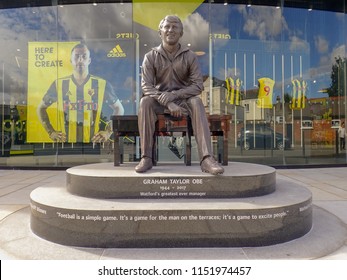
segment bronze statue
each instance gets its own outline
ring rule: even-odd
[[[184,115],[189,115],[192,121],[192,125],[198,148],[200,160],[201,170],[215,175],[224,173],[224,170],[212,156],[212,152],[209,127],[203,103],[199,95],[203,89],[203,80],[196,54],[187,48],[182,46],[179,41],[183,34],[183,25],[180,19],[176,16],[168,15],[159,23],[159,32],[162,42],[159,46],[154,48],[145,55],[142,67],[142,91],[143,95],[140,101],[138,116],[138,122],[141,144],[141,162],[134,168],[137,173],[145,172],[152,168],[152,157],[153,135],[155,131],[155,123],[157,119],[157,114],[163,113],[168,110],[172,116],[177,117]]]

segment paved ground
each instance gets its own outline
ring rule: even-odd
[[[277,169],[277,177],[292,180],[307,187],[313,193],[313,228],[308,234],[296,240],[277,245],[252,248],[230,248],[144,249],[117,249],[83,248],[63,246],[41,239],[32,233],[29,226],[30,219],[29,196],[31,191],[38,187],[65,186],[65,171],[15,170],[0,170],[0,259],[82,259],[179,259],[291,259],[332,259],[347,260],[347,166],[338,168],[286,169]]]

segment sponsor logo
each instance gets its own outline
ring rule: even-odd
[[[83,100],[79,100],[76,102],[64,101],[64,109],[63,107],[64,112],[69,111],[67,110],[74,111],[97,111],[98,109],[98,103],[94,102],[87,102]]]
[[[126,55],[120,46],[121,45],[116,45],[107,55],[107,57],[124,58],[126,57]]]

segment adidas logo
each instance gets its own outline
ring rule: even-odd
[[[120,46],[121,45],[116,45],[107,55],[107,57],[117,57],[122,58],[126,57],[126,54],[125,54]]]

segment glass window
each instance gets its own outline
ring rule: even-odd
[[[250,161],[272,165],[345,164],[347,159],[343,137],[343,125],[346,120],[346,83],[346,19],[344,2],[336,4],[328,1],[281,1],[279,6],[269,6],[268,0],[253,6],[247,1],[211,1],[196,0],[181,2],[109,1],[94,4],[84,1],[34,1],[22,8],[18,1],[0,5],[0,37],[3,47],[0,56],[0,116],[2,125],[0,139],[0,166],[42,166],[65,167],[79,164],[113,160],[113,140],[110,118],[113,114],[136,115],[141,93],[141,63],[146,52],[159,44],[158,24],[166,14],[178,14],[183,21],[184,33],[180,43],[197,53],[204,79],[204,90],[201,95],[207,113],[211,115],[229,115],[230,120],[228,132],[229,158],[235,161]],[[125,137],[126,160],[137,160],[139,155],[138,137]],[[169,152],[162,152],[162,160],[181,160]],[[162,141],[164,149],[173,141],[171,137]],[[192,159],[197,160],[195,150]],[[212,136],[213,143],[219,142]]]
[[[100,4],[63,5],[46,7],[32,7],[0,10],[0,19],[2,23],[1,37],[6,46],[1,55],[2,67],[3,99],[3,164],[15,165],[68,166],[86,162],[112,161],[112,137],[111,114],[134,114],[136,109],[135,100],[136,88],[134,76],[135,68],[135,45],[136,37],[133,33],[132,22],[132,7],[130,3]],[[15,160],[24,155],[24,160]]]
[[[338,127],[331,127],[331,119],[337,119],[344,123],[346,109],[344,100],[345,90],[344,84],[345,50],[345,18],[343,2],[338,10],[326,10],[321,5],[316,7],[301,5],[297,8],[285,0],[280,7],[242,4],[226,4],[222,3],[211,5],[209,10],[211,31],[210,53],[213,59],[209,65],[214,87],[226,88],[226,111],[232,115],[231,138],[237,137],[236,145],[229,145],[231,157],[235,160],[256,161],[275,165],[282,164],[315,164],[345,162],[346,156],[340,145],[340,140],[337,136]],[[273,129],[272,138],[268,136],[256,127],[267,127]],[[244,116],[237,115],[237,106],[245,107]],[[307,120],[311,122],[312,126],[303,128],[301,123]],[[254,134],[250,130],[247,137],[243,132],[245,127],[247,132],[253,126]],[[330,157],[327,162],[326,157]]]

